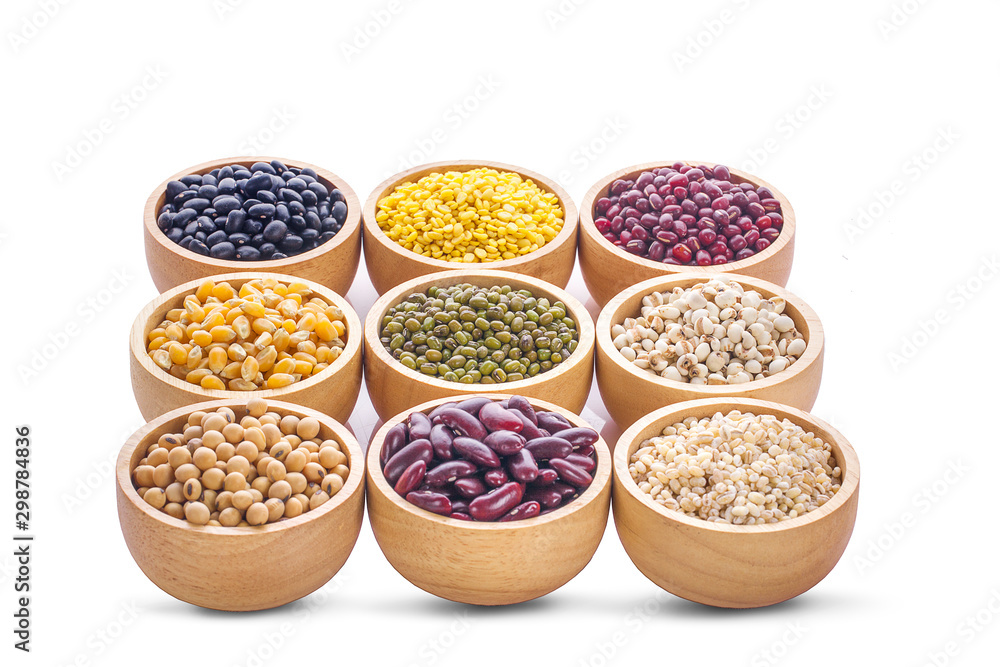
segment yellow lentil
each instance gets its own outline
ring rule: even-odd
[[[407,249],[427,257],[452,262],[478,263],[512,259],[532,252],[555,239],[563,225],[564,213],[557,196],[518,174],[484,167],[463,172],[431,173],[414,182],[404,182],[379,201],[376,220],[384,233],[395,242]]]

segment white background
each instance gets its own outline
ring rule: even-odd
[[[33,428],[33,653],[12,650],[12,548],[0,547],[4,663],[129,665],[139,661],[234,665],[306,663],[419,665],[520,664],[812,664],[993,665],[1000,645],[1000,579],[996,565],[996,345],[997,319],[995,166],[998,3],[900,0],[647,2],[577,1],[284,3],[8,0],[3,4],[0,244],[4,362],[1,538],[10,545],[14,424]],[[457,158],[494,158],[556,177],[578,202],[592,183],[611,170],[644,161],[712,160],[755,172],[782,190],[795,206],[799,232],[789,288],[817,310],[829,336],[825,372],[815,411],[851,439],[862,461],[861,505],[854,536],[840,564],[819,586],[791,602],[760,610],[726,612],[663,594],[633,567],[611,524],[594,560],[577,578],[548,597],[508,608],[475,608],[442,601],[410,585],[385,562],[367,524],[341,575],[322,592],[278,610],[241,615],[207,611],[179,602],[157,589],[133,563],[119,531],[110,464],[128,434],[142,423],[128,379],[127,334],[137,311],[157,294],[145,268],[140,219],[146,196],[163,178],[191,164],[250,152],[307,160],[339,173],[363,200],[381,179],[409,164]],[[349,297],[362,316],[375,298],[362,265]],[[34,376],[18,372],[55,339],[65,344]],[[364,394],[350,423],[365,438],[375,419]],[[606,417],[595,386],[586,415]],[[578,271],[568,289],[587,299]]]

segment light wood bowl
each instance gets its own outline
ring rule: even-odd
[[[444,517],[419,508],[398,495],[382,474],[379,458],[386,432],[414,411],[426,412],[447,401],[465,399],[465,395],[429,401],[388,419],[373,437],[367,452],[367,488],[370,522],[377,541],[389,562],[402,576],[421,589],[448,600],[479,605],[504,605],[527,601],[552,592],[574,578],[590,561],[598,546],[606,528],[610,498],[611,457],[606,442],[600,438],[595,444],[597,463],[593,482],[582,495],[554,512],[534,518],[502,523],[481,523]],[[575,426],[591,427],[579,416],[551,403],[529,398],[533,408],[561,413]],[[506,398],[504,394],[479,394],[497,399]]]
[[[645,415],[664,406],[688,400],[726,397],[753,398],[772,401],[805,410],[811,409],[819,391],[822,373],[825,341],[822,325],[816,313],[801,299],[779,286],[762,280],[734,274],[675,274],[645,281],[626,289],[613,298],[602,310],[597,322],[596,376],[601,395],[609,413],[620,427],[626,427]],[[625,318],[639,316],[642,298],[654,291],[669,291],[675,287],[689,287],[713,277],[726,281],[734,280],[766,297],[780,296],[786,300],[785,313],[793,319],[796,327],[805,337],[807,344],[805,353],[785,370],[767,378],[736,385],[693,385],[664,378],[637,367],[624,359],[613,343],[610,330],[614,324],[623,322]]]
[[[153,363],[146,349],[148,333],[163,320],[167,310],[183,307],[184,298],[195,291],[204,279],[196,279],[164,292],[142,309],[133,324],[129,339],[130,353],[130,372],[133,390],[140,411],[147,421],[179,407],[208,400],[225,399],[244,402],[253,396],[269,400],[283,400],[313,408],[345,423],[354,409],[360,390],[362,371],[362,330],[360,320],[348,302],[338,294],[312,281],[286,275],[261,272],[242,272],[211,276],[216,283],[226,281],[237,289],[249,280],[272,278],[286,282],[302,282],[311,287],[316,295],[337,306],[344,312],[347,331],[346,346],[337,360],[319,374],[279,389],[264,389],[248,392],[225,390],[209,390],[175,377]]]
[[[269,408],[284,414],[316,418],[321,424],[320,437],[338,441],[349,460],[350,473],[341,491],[320,507],[297,517],[258,527],[229,528],[193,525],[156,509],[140,498],[133,486],[130,475],[148,446],[163,434],[180,430],[193,411],[232,407],[238,419],[245,415],[246,396],[242,401],[229,399],[206,402],[174,410],[151,421],[132,435],[121,449],[116,465],[117,505],[122,532],[129,550],[143,573],[163,591],[181,600],[202,607],[230,611],[250,611],[276,607],[308,595],[330,580],[346,562],[360,533],[364,510],[364,457],[357,441],[344,426],[315,410],[269,399]]]
[[[685,266],[665,264],[638,257],[613,245],[598,232],[594,223],[594,209],[597,199],[605,195],[613,181],[623,178],[634,178],[644,171],[667,166],[674,163],[653,162],[627,167],[616,171],[599,180],[586,194],[581,205],[579,257],[583,277],[589,291],[599,306],[603,306],[616,294],[630,285],[655,277],[679,273],[695,273],[709,275],[722,271],[755,277],[783,286],[787,283],[792,264],[795,232],[795,218],[793,209],[787,198],[772,185],[751,174],[730,168],[733,183],[749,182],[756,187],[766,186],[781,203],[783,226],[778,239],[766,249],[747,259],[714,266]],[[689,165],[716,166],[710,162],[688,161]]]
[[[577,209],[568,193],[555,182],[535,172],[512,165],[488,161],[464,160],[460,161],[431,163],[403,171],[391,177],[376,187],[365,202],[363,213],[363,228],[366,266],[373,285],[379,294],[403,282],[428,274],[448,270],[464,271],[481,267],[493,270],[506,270],[541,279],[561,287],[566,287],[574,266],[578,219]],[[531,179],[540,189],[556,194],[564,212],[564,224],[556,238],[536,251],[515,259],[484,263],[469,264],[452,262],[425,257],[402,247],[384,234],[375,219],[378,202],[399,185],[408,181],[414,182],[433,172],[468,171],[481,167],[485,167],[519,174],[526,179]]]
[[[374,408],[383,419],[424,402],[449,396],[478,395],[485,391],[509,395],[516,394],[554,402],[574,412],[582,410],[591,389],[595,339],[593,323],[584,305],[562,289],[536,278],[490,269],[468,269],[464,271],[440,272],[405,282],[382,295],[371,308],[365,320],[365,379]],[[504,284],[516,289],[528,289],[537,297],[542,296],[565,304],[569,315],[576,321],[579,341],[577,349],[568,359],[551,370],[523,380],[490,385],[460,383],[429,376],[408,368],[393,358],[380,341],[381,321],[386,312],[414,292],[425,292],[431,286],[445,287],[462,283],[485,287]]]
[[[749,399],[718,398],[686,402],[660,409],[630,426],[620,438],[614,455],[613,510],[616,527],[624,548],[638,569],[655,584],[682,598],[716,607],[745,608],[773,605],[802,594],[820,582],[839,561],[852,534],[857,512],[860,467],[858,457],[849,442],[831,426],[804,411],[775,403]],[[842,487],[824,506],[793,519],[775,524],[747,526],[708,522],[659,505],[637,488],[628,471],[629,459],[643,441],[660,434],[665,427],[689,417],[702,418],[736,409],[786,418],[830,443],[843,476]]]
[[[203,174],[227,165],[240,164],[248,167],[258,161],[269,162],[274,157],[235,157],[214,160],[186,168],[163,181],[150,195],[144,209],[144,240],[146,256],[151,278],[159,291],[163,292],[177,285],[216,274],[248,271],[290,274],[325,286],[340,294],[346,294],[351,287],[359,264],[361,252],[361,237],[360,230],[361,204],[356,194],[344,180],[335,174],[312,164],[296,160],[277,158],[288,167],[315,169],[320,182],[330,189],[337,188],[344,194],[348,210],[347,217],[341,230],[329,241],[309,251],[285,259],[254,261],[222,260],[200,255],[173,242],[156,226],[158,212],[164,203],[167,183],[190,174]]]

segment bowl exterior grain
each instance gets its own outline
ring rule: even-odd
[[[222,260],[200,255],[184,248],[167,238],[156,225],[158,212],[164,203],[167,182],[192,174],[203,174],[227,165],[238,164],[249,166],[256,162],[269,161],[273,158],[243,156],[210,161],[184,169],[161,183],[148,198],[144,212],[144,240],[147,262],[152,280],[159,291],[163,292],[177,285],[221,273],[253,271],[290,274],[325,286],[340,294],[346,294],[353,282],[360,261],[361,249],[361,204],[355,192],[336,174],[306,162],[278,158],[281,162],[290,167],[315,169],[320,182],[330,189],[337,188],[344,194],[348,210],[347,218],[341,230],[329,241],[307,252],[286,259],[257,261]]]
[[[382,294],[396,285],[431,273],[449,270],[463,271],[471,267],[487,267],[493,270],[506,270],[537,278],[565,288],[575,264],[578,220],[578,211],[568,193],[555,182],[535,172],[508,164],[486,161],[465,160],[426,164],[395,174],[375,188],[365,203],[363,211],[363,228],[365,259],[371,281],[378,293]],[[404,248],[387,237],[381,230],[375,218],[379,201],[399,185],[407,181],[413,182],[431,173],[451,171],[467,171],[482,167],[516,173],[533,181],[542,189],[557,195],[564,212],[564,224],[556,238],[538,250],[516,259],[474,264],[457,263],[425,257]]]
[[[202,607],[230,611],[246,611],[273,608],[308,595],[329,581],[347,561],[360,532],[364,510],[364,457],[358,443],[345,427],[315,410],[271,400],[269,407],[283,414],[314,417],[321,422],[321,438],[337,440],[349,459],[350,473],[341,491],[320,507],[298,517],[259,527],[229,528],[192,525],[157,510],[140,498],[132,485],[131,473],[148,445],[165,433],[178,431],[192,411],[232,407],[238,418],[245,414],[245,401],[219,400],[178,409],[157,418],[132,435],[121,450],[116,467],[118,513],[124,539],[138,566],[155,585],[178,599]]]
[[[825,339],[821,322],[811,307],[798,297],[779,286],[759,279],[733,274],[718,274],[714,277],[727,281],[734,280],[768,298],[778,296],[786,300],[785,313],[792,318],[798,331],[802,332],[807,341],[806,352],[787,369],[768,378],[735,385],[695,385],[673,381],[653,374],[630,363],[621,356],[614,344],[610,333],[612,326],[640,313],[642,298],[655,291],[668,292],[676,287],[688,288],[711,277],[703,274],[678,274],[651,279],[627,288],[616,296],[603,308],[596,325],[596,376],[601,395],[610,415],[620,427],[626,427],[641,417],[665,406],[684,401],[727,396],[767,400],[805,410],[812,409],[819,391],[823,367]]]
[[[860,468],[856,453],[844,437],[829,425],[801,410],[765,401],[726,398],[690,401],[659,410],[631,426],[620,438],[614,456],[614,492],[613,509],[616,527],[624,548],[638,569],[658,586],[685,599],[716,607],[747,608],[771,605],[796,597],[819,583],[836,566],[851,537],[857,513]],[[640,491],[628,472],[629,459],[643,441],[659,434],[665,427],[691,416],[700,418],[735,409],[787,418],[831,444],[844,476],[841,489],[825,505],[800,517],[776,524],[746,526],[712,523],[664,508]]]
[[[312,281],[286,275],[260,272],[243,272],[210,276],[216,283],[226,281],[236,289],[252,279],[271,278],[285,282],[301,282],[310,286],[316,295],[341,308],[344,313],[347,329],[347,343],[339,358],[321,373],[283,388],[247,392],[224,390],[208,390],[175,377],[153,363],[146,349],[148,333],[163,320],[168,310],[183,307],[184,297],[195,291],[204,279],[197,279],[168,290],[149,303],[137,316],[130,334],[130,372],[133,391],[140,411],[145,419],[151,420],[162,414],[183,406],[214,399],[246,400],[252,396],[273,400],[283,400],[313,408],[342,422],[347,421],[356,403],[360,390],[363,367],[362,352],[362,328],[360,320],[348,302],[338,294]]]
[[[578,413],[585,405],[592,383],[595,340],[593,321],[583,304],[562,289],[537,279],[509,272],[490,269],[471,269],[463,271],[449,271],[423,276],[393,288],[378,299],[369,312],[365,322],[365,379],[374,408],[383,419],[430,400],[459,395],[477,395],[487,391],[508,395],[516,394],[552,402]],[[380,341],[381,321],[386,312],[414,292],[425,292],[431,286],[445,286],[466,283],[484,287],[509,284],[512,288],[530,290],[536,297],[544,296],[553,301],[562,301],[577,324],[579,340],[577,350],[565,361],[551,370],[524,380],[491,385],[459,383],[425,375],[406,367],[393,358]]]
[[[683,272],[710,275],[720,270],[759,278],[782,286],[786,285],[791,269],[794,249],[795,217],[791,204],[783,194],[768,183],[746,172],[730,169],[733,181],[768,187],[780,202],[783,219],[783,228],[777,241],[763,251],[747,259],[718,266],[687,266],[671,265],[637,257],[611,244],[597,230],[594,224],[594,207],[597,199],[603,196],[614,181],[623,178],[635,178],[643,171],[668,166],[673,162],[654,162],[627,167],[614,172],[598,181],[586,194],[581,205],[580,221],[579,259],[585,284],[598,305],[603,306],[616,294],[630,285],[656,277]],[[715,166],[712,162],[689,161],[685,164]]]
[[[375,537],[387,559],[402,576],[423,590],[448,600],[479,605],[506,605],[530,600],[551,592],[568,582],[584,568],[595,552],[606,528],[610,501],[611,458],[606,443],[601,439],[595,445],[598,461],[593,483],[581,496],[555,512],[535,518],[504,523],[479,523],[443,517],[416,507],[398,495],[382,475],[379,456],[386,432],[409,415],[409,410],[386,422],[373,438],[368,450],[368,491],[369,517]],[[581,418],[557,406],[542,401],[530,400],[534,408],[559,412],[575,425],[588,426]],[[418,405],[413,411],[428,411],[444,402],[466,398],[459,396]],[[482,394],[499,399],[505,398],[500,394]]]

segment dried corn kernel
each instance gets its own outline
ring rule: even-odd
[[[379,201],[375,220],[388,237],[408,250],[444,261],[473,263],[499,261],[531,253],[554,239],[562,228],[564,213],[557,196],[540,188],[532,181],[512,172],[503,172],[484,167],[463,172],[431,173],[415,182],[404,182]]]
[[[286,386],[320,371],[339,355],[346,343],[346,321],[341,309],[312,294],[308,286],[298,281],[287,285],[272,279],[261,279],[244,283],[237,292],[228,282],[217,283],[207,280],[183,300],[183,307],[169,310],[161,323],[147,334],[147,349],[153,362],[174,376],[207,389],[227,389],[242,391]]]

